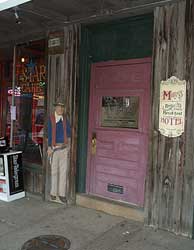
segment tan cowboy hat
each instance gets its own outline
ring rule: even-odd
[[[57,99],[55,103],[52,105],[57,106],[63,106],[64,108],[65,104],[64,101],[60,100],[62,99]]]

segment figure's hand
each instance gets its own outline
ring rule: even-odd
[[[49,148],[48,146],[48,148],[47,153],[49,158],[52,154],[53,152],[53,151],[50,146]]]

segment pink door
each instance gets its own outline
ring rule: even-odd
[[[150,85],[151,61],[149,58],[141,59],[121,61],[116,61],[92,64],[90,92],[90,111],[89,116],[87,178],[87,192],[91,194],[142,206],[144,205],[144,188],[146,172],[148,152],[148,141],[150,98]]]

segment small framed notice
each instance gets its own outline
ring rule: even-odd
[[[185,118],[185,113],[186,91],[186,82],[187,81],[183,80],[182,81],[177,78],[173,76],[166,81],[162,81],[160,85],[160,99],[159,120],[159,130],[162,135],[169,137],[176,137],[180,136],[184,132]]]

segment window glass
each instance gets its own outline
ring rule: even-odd
[[[12,96],[14,92],[14,105],[16,108],[16,120],[14,121],[13,132],[13,148],[17,150],[23,150],[23,159],[28,162],[40,164],[42,163],[43,132],[44,124],[44,104],[46,73],[46,69],[44,61],[44,57],[38,55],[41,55],[40,51],[36,54],[34,49],[34,54],[28,55],[22,54],[23,51],[27,51],[27,47],[25,50],[19,50],[21,56],[17,58],[16,73],[16,86],[14,91],[11,87],[8,90],[8,101],[7,130],[7,134],[10,135],[11,123],[11,112]]]
[[[109,96],[106,96],[102,97],[102,107],[101,122],[101,126],[104,127],[124,128],[128,128],[137,129],[138,127],[139,107],[139,97],[137,96],[125,96],[119,97]]]

